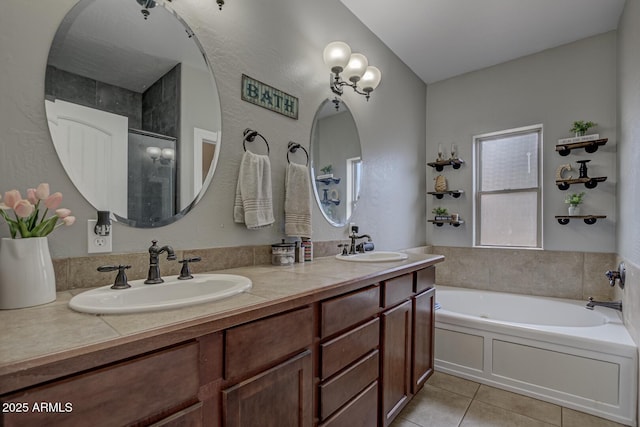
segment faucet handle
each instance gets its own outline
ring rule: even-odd
[[[118,270],[114,283],[111,287],[111,289],[126,289],[132,287],[128,283],[126,274],[125,269],[131,268],[131,265],[105,265],[97,268],[97,271],[102,272],[109,272],[113,271]]]
[[[348,251],[349,243],[343,243],[341,244],[337,244],[338,248],[342,248],[341,250],[341,254],[342,256],[346,256],[348,255]]]
[[[180,280],[184,280],[191,279],[194,277],[191,273],[189,263],[192,262],[197,262],[201,261],[201,257],[189,257],[191,258],[186,258],[177,262],[183,264],[181,270],[180,274],[178,278]]]

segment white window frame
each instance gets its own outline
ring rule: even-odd
[[[473,215],[473,247],[478,248],[498,248],[542,250],[544,247],[543,237],[544,235],[543,228],[544,224],[543,217],[543,153],[544,131],[542,123],[534,125],[504,130],[473,136]],[[525,133],[530,133],[533,131],[539,132],[538,151],[538,185],[537,189],[538,199],[537,232],[537,246],[520,246],[506,245],[502,246],[494,245],[480,245],[480,226],[481,222],[480,213],[480,198],[481,194],[479,190],[480,180],[480,142],[485,140]],[[488,194],[493,193],[506,192],[502,190],[497,192],[487,192]],[[513,190],[514,193],[523,190]]]

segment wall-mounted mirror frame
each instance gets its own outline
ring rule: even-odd
[[[332,225],[336,227],[341,227],[347,225],[355,210],[360,198],[361,181],[363,164],[361,145],[356,124],[352,114],[347,106],[341,99],[337,98],[324,100],[316,111],[312,127],[310,149],[310,172],[316,201],[324,218]]]
[[[157,1],[146,17],[140,2],[133,0],[80,0],[69,12],[60,25],[50,49],[45,80],[45,103],[52,140],[65,170],[78,190],[96,210],[110,210],[116,220],[134,227],[146,228],[167,225],[184,216],[201,198],[213,177],[221,145],[221,113],[219,96],[212,70],[202,47],[188,25],[165,2]]]

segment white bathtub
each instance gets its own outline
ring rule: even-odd
[[[620,313],[615,310],[599,307],[592,311],[585,308],[586,302],[447,287],[438,285],[436,289],[436,301],[441,307],[436,313],[435,364],[437,370],[550,402],[632,426],[636,426],[637,384],[637,348],[623,324]]]

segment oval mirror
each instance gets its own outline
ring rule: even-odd
[[[339,227],[347,224],[355,209],[360,196],[360,184],[362,169],[361,147],[357,129],[353,116],[342,100],[336,98],[325,100],[318,109],[313,121],[310,149],[312,181],[316,200],[321,211],[326,220],[334,226]]]
[[[156,227],[168,224],[184,216],[203,195],[213,175],[220,149],[221,117],[217,87],[205,55],[194,34],[176,14],[157,0],[80,0],[67,14],[54,37],[48,59],[45,84],[45,107],[51,136],[62,165],[76,187],[95,209],[111,211],[115,219],[135,227]]]

